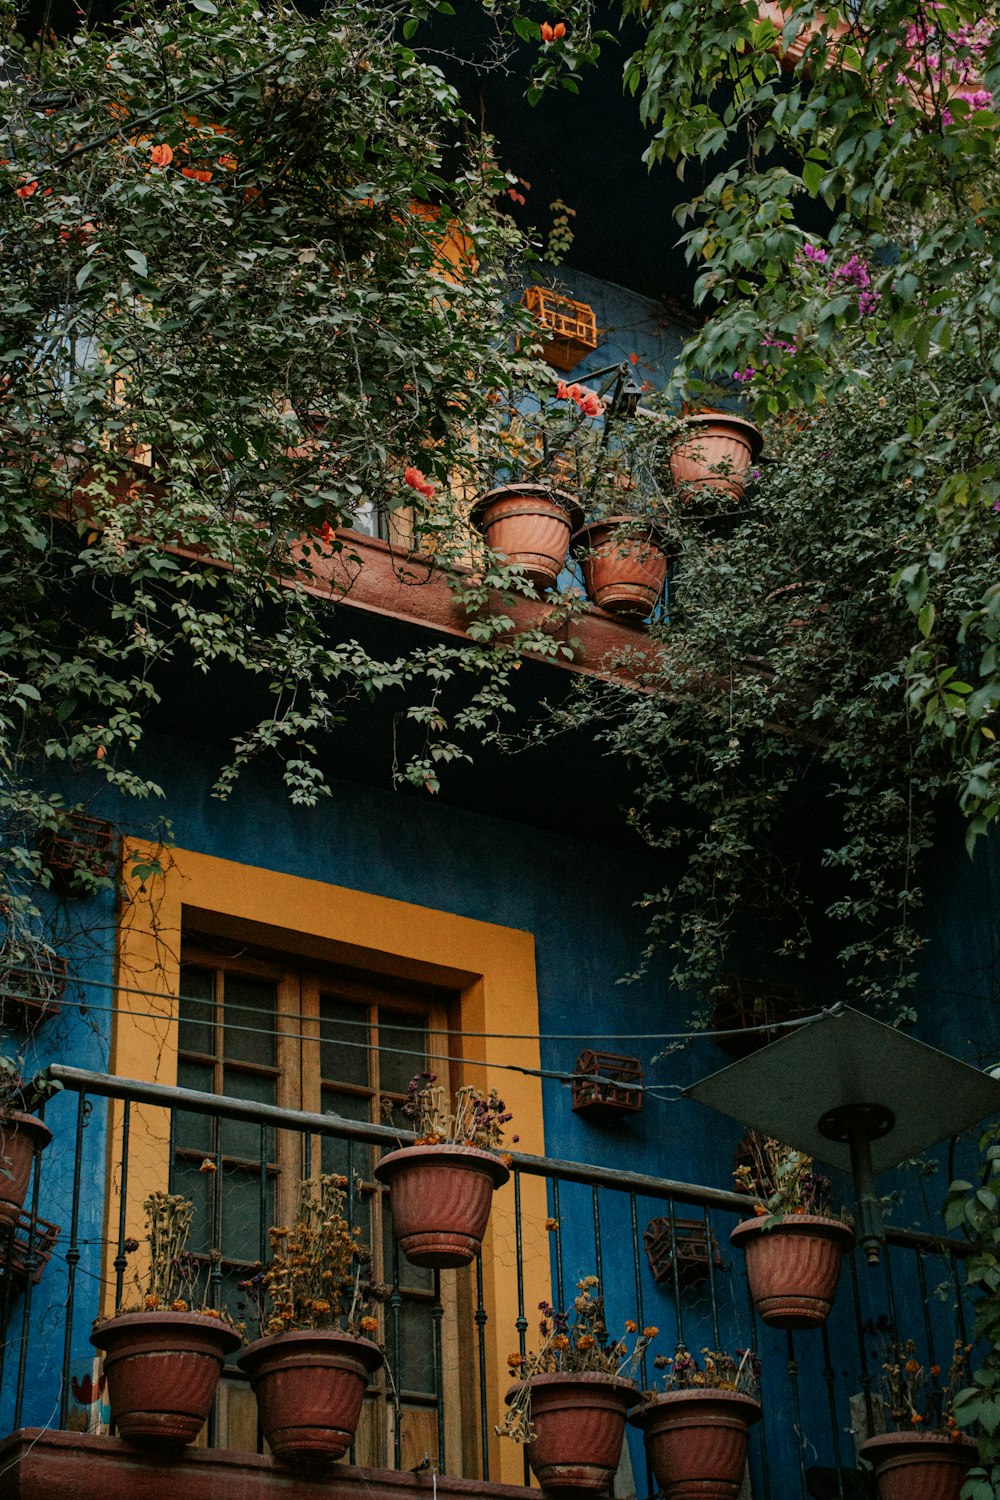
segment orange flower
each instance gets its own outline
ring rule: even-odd
[[[557,22],[552,29],[552,38],[555,40],[561,40],[566,34],[566,25],[562,22]]]
[[[361,1318],[359,1326],[363,1332],[378,1332],[378,1320],[373,1316],[367,1315]]]
[[[638,1325],[634,1320],[628,1319],[625,1323],[625,1329],[626,1333],[636,1333]]]
[[[422,471],[411,464],[404,469],[403,480],[405,484],[425,498],[431,498],[434,493],[434,486],[432,482],[428,481]]]
[[[225,170],[229,172],[236,172],[238,165],[236,158],[229,154],[224,154],[218,158],[218,165]]]
[[[151,147],[150,156],[153,165],[159,167],[166,167],[172,162],[174,153],[169,144],[165,143],[160,143]]]
[[[554,34],[553,27],[547,22],[542,22],[540,28],[541,38],[543,42],[549,42],[553,40]]]
[[[181,169],[181,175],[189,179],[195,180],[202,183],[207,183],[211,181],[212,177],[211,171],[186,167]]]
[[[34,194],[38,186],[37,180],[23,180],[21,185],[15,189],[15,194],[24,200]]]

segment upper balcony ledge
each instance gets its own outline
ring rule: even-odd
[[[368,1500],[455,1500],[524,1500],[538,1491],[440,1475],[360,1468],[339,1463],[317,1473],[301,1472],[277,1465],[271,1458],[237,1451],[190,1448],[167,1454],[147,1453],[116,1438],[28,1428],[13,1433],[0,1444],[0,1500],[129,1500],[140,1494],[147,1500],[283,1500],[347,1500],[363,1491]]]

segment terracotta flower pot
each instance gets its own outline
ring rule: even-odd
[[[861,1445],[860,1456],[872,1463],[876,1474],[879,1500],[958,1500],[967,1472],[979,1460],[976,1442],[966,1436],[953,1437],[946,1433],[901,1432],[883,1434],[870,1438]]]
[[[15,1226],[26,1198],[36,1154],[44,1150],[51,1140],[53,1134],[45,1123],[33,1115],[13,1110],[0,1120],[0,1226]]]
[[[573,537],[573,551],[581,562],[587,594],[592,603],[612,614],[646,618],[655,607],[665,587],[668,561],[665,538],[655,526],[628,516],[617,516],[582,527]]]
[[[582,523],[583,512],[575,498],[565,491],[540,484],[511,484],[494,489],[476,501],[471,513],[471,521],[483,535],[490,549],[503,555],[508,563],[520,565],[536,588],[543,589],[554,585],[565,564],[572,531]]]
[[[717,496],[725,500],[742,500],[750,467],[764,444],[759,430],[746,419],[720,412],[693,415],[685,420],[688,433],[675,444],[670,453],[671,474],[683,501],[691,502],[703,497]]]
[[[619,1465],[628,1411],[642,1398],[631,1381],[597,1372],[538,1374],[531,1379],[530,1420],[536,1436],[526,1449],[530,1467],[545,1491],[577,1491],[600,1495],[608,1490]],[[507,1391],[508,1405],[521,1387],[520,1383]]]
[[[90,1343],[103,1351],[111,1418],[121,1437],[134,1444],[160,1447],[181,1446],[193,1442],[208,1417],[225,1359],[242,1343],[239,1336],[229,1324],[205,1314],[156,1311],[119,1314],[99,1324],[90,1334]]]
[[[257,1398],[261,1427],[275,1457],[285,1463],[329,1462],[338,1459],[348,1450],[356,1431],[369,1378],[382,1362],[381,1350],[373,1342],[334,1330],[322,1331],[293,1331],[264,1337],[249,1345],[237,1362],[249,1375]]]
[[[496,1154],[460,1145],[445,1144],[407,1147],[385,1155],[375,1168],[375,1178],[389,1186],[393,1223],[403,1254],[414,1265],[447,1270],[469,1264],[479,1253],[491,1210],[493,1190],[508,1182],[510,1172]]]
[[[646,1449],[654,1475],[665,1500],[736,1500],[742,1485],[746,1463],[749,1427],[761,1418],[760,1404],[746,1395],[731,1391],[706,1388],[673,1391],[658,1396],[630,1418],[643,1429]]]
[[[748,1283],[757,1311],[766,1325],[800,1331],[821,1326],[829,1315],[838,1285],[842,1254],[854,1245],[853,1231],[842,1221],[819,1216],[789,1214],[777,1221],[767,1217],[742,1222],[731,1232],[730,1241],[745,1251]]]

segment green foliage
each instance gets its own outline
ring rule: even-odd
[[[972,1249],[964,1264],[967,1285],[975,1291],[975,1320],[972,1335],[982,1353],[969,1385],[955,1397],[955,1417],[960,1427],[980,1426],[979,1447],[982,1469],[973,1470],[963,1494],[966,1500],[989,1500],[1000,1491],[1000,1215],[1000,1127],[992,1126],[981,1138],[982,1169],[978,1182],[959,1180],[952,1183],[944,1205],[945,1224],[950,1231],[962,1233],[972,1241]]]

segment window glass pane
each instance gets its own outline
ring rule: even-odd
[[[226,1167],[223,1174],[223,1187],[221,1249],[225,1259],[252,1264],[267,1257],[268,1249],[266,1241],[261,1242],[261,1181],[258,1171],[240,1167]],[[265,1181],[264,1232],[275,1221],[272,1184]]]
[[[175,1142],[178,1147],[209,1152],[213,1150],[212,1123],[209,1116],[179,1109],[175,1114]],[[197,1063],[181,1058],[178,1063],[177,1081],[179,1086],[203,1092],[214,1092],[214,1069],[211,1064]]]
[[[351,1120],[371,1122],[372,1100],[370,1096],[344,1094],[324,1086],[321,1090],[321,1112],[334,1113]],[[321,1150],[322,1170],[326,1173],[348,1174],[349,1161],[348,1140],[323,1136]],[[372,1162],[372,1148],[355,1140],[350,1152],[350,1166],[355,1174],[367,1180],[371,1178]]]
[[[256,979],[228,972],[224,979],[224,1055],[227,1059],[251,1062],[266,1066],[274,1066],[276,1059],[276,986],[274,981]]]
[[[418,1267],[410,1263],[400,1250],[399,1255],[399,1285],[403,1290],[422,1291],[433,1291],[433,1273],[431,1269]],[[389,1197],[386,1193],[383,1199],[383,1234],[385,1281],[392,1283],[394,1270],[393,1254],[394,1250],[391,1215],[389,1209]]]
[[[210,970],[186,964],[181,966],[178,1037],[178,1047],[181,1052],[193,1052],[210,1056],[215,1055],[214,1028],[214,973]]]
[[[276,1081],[275,1077],[247,1072],[237,1068],[224,1067],[224,1092],[228,1097],[274,1105],[276,1097]],[[222,1155],[239,1157],[254,1162],[259,1162],[261,1150],[261,1128],[258,1124],[227,1119],[222,1122]],[[265,1160],[270,1161],[274,1153],[274,1133],[270,1127],[264,1130]]]
[[[195,1206],[188,1246],[189,1251],[199,1254],[207,1254],[211,1247],[213,1219],[212,1188],[213,1174],[200,1173],[200,1162],[182,1158],[175,1161],[172,1176],[172,1191],[191,1200]]]
[[[320,997],[320,1069],[323,1080],[367,1087],[371,1085],[368,1019],[367,1006],[352,1004],[328,995]]]
[[[403,1392],[434,1394],[433,1333],[429,1303],[404,1301],[401,1308],[400,1327],[400,1385]],[[387,1350],[390,1368],[394,1367],[395,1346],[392,1316],[386,1316]]]
[[[411,1077],[424,1070],[426,1058],[426,1029],[421,1023],[420,1017],[411,1013],[394,1011],[380,1006],[378,1014],[378,1035],[380,1088],[383,1093],[405,1093]]]

